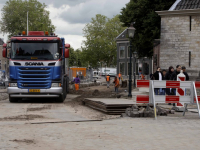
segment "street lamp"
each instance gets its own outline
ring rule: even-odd
[[[134,87],[136,87],[136,81],[135,83],[136,73],[136,68],[135,63],[136,65],[137,52],[135,51],[133,52],[134,60]]]
[[[128,38],[129,36],[130,42],[130,58],[129,73],[129,92],[128,97],[132,97],[132,79],[131,74],[132,76],[131,72],[132,74],[131,61],[132,57],[131,59],[132,55],[132,43],[135,31],[135,28],[133,27],[133,23],[131,23],[130,27],[127,28]]]

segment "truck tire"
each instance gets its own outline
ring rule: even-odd
[[[58,104],[59,103],[63,103],[65,99],[63,94],[61,94],[57,99]]]
[[[10,96],[9,94],[9,99],[10,103],[14,103],[18,102],[19,99],[18,98],[10,97]]]

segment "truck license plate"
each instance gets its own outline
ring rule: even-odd
[[[29,92],[33,92],[37,93],[40,92],[40,89],[29,89]]]

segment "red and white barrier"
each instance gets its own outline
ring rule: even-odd
[[[200,112],[199,108],[200,96],[197,96],[197,94],[196,89],[200,89],[200,82],[198,81],[195,82],[191,81],[181,81],[181,78],[180,81],[161,81],[155,80],[151,81],[147,80],[137,80],[137,87],[140,88],[149,88],[149,95],[137,95],[136,98],[136,103],[153,103],[154,105],[154,112],[156,112],[156,110],[155,104],[158,103],[176,103],[197,104],[199,115],[200,118]],[[154,92],[154,88],[171,88],[182,89],[184,92],[184,94],[181,93],[181,92],[177,95],[176,96],[160,95],[155,95]],[[190,96],[185,96],[185,88],[190,89]],[[186,111],[187,104],[185,107],[185,109]],[[155,114],[155,118],[157,118],[156,115],[156,113]],[[198,101],[195,100],[198,99]],[[185,115],[185,111],[184,112]]]
[[[185,94],[185,89],[187,88],[182,88],[184,87],[180,88],[176,88],[176,95],[179,96],[184,96]],[[181,73],[177,75],[177,81],[185,81],[185,77],[186,79],[185,75],[184,75],[182,70],[181,69]],[[181,102],[177,103],[176,102],[176,106],[180,107],[184,107],[184,103],[179,103]]]

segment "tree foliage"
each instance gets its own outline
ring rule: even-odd
[[[117,50],[116,43],[116,37],[125,29],[120,21],[118,16],[114,16],[114,17],[110,19],[103,15],[97,14],[94,19],[93,17],[91,21],[91,22],[87,24],[86,25],[83,30],[84,36],[87,39],[82,43],[84,43],[84,47],[82,47],[83,58],[84,60],[89,62],[89,64],[93,66],[91,67],[96,67],[98,66],[100,62],[105,64],[106,62],[107,66],[114,65],[116,64],[116,48]]]
[[[88,62],[86,61],[84,61],[83,56],[83,54],[81,50],[80,49],[74,50],[75,49],[71,47],[69,50],[70,54],[69,61],[69,65],[70,67],[74,66],[81,67],[88,67]]]
[[[134,38],[133,43],[134,48],[136,49],[140,57],[148,56],[148,57],[152,56],[153,48],[153,43],[154,39],[158,39],[160,36],[160,30],[161,20],[160,18],[155,11],[167,10],[172,6],[175,1],[176,0],[129,0],[131,1],[127,4],[125,8],[122,8],[121,14],[119,17],[121,22],[123,22],[125,27],[129,27],[131,22],[135,22],[134,26],[136,29]]]
[[[8,1],[7,1],[2,9],[2,17],[0,23],[0,31],[4,33],[8,33],[9,35],[10,36],[18,34],[20,31],[20,33],[23,31],[27,31],[27,11],[28,13],[28,17],[29,31],[54,31],[56,26],[52,25],[50,18],[49,20],[49,11],[45,10],[46,6],[43,2],[43,4],[36,0],[10,0]]]

